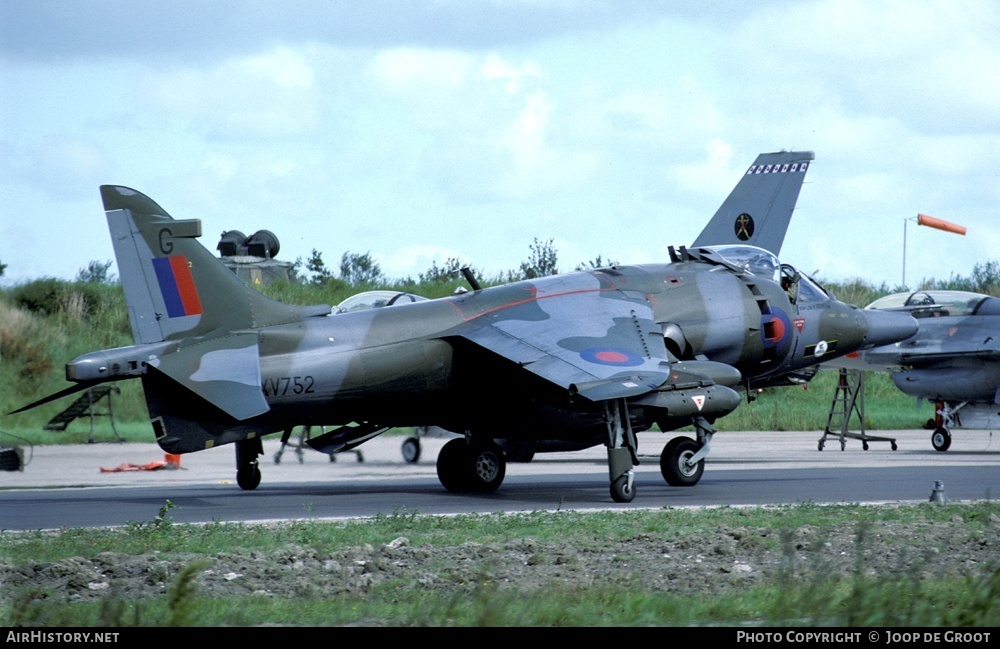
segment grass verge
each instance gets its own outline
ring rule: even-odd
[[[409,512],[350,522],[297,522],[273,525],[224,524],[174,525],[169,517],[169,501],[154,520],[118,528],[0,535],[0,554],[6,571],[46,573],[51,566],[101,565],[106,574],[89,577],[109,586],[100,596],[88,596],[84,585],[72,594],[48,587],[39,579],[10,583],[0,593],[0,624],[7,626],[330,626],[646,626],[650,625],[995,626],[1000,622],[1000,559],[996,542],[1000,511],[993,502],[887,507],[802,505],[759,508],[636,510],[586,513],[570,512],[425,517]],[[233,557],[256,558],[263,569],[256,591],[231,594],[205,586],[214,571]],[[758,576],[739,580],[728,574],[726,565],[758,564]],[[128,572],[142,570],[147,591],[123,591]],[[403,535],[408,539],[406,553],[385,550]],[[966,544],[978,549],[974,561],[957,553]],[[731,544],[724,558],[713,560],[723,540]],[[846,546],[836,538],[846,529],[851,537]],[[704,567],[706,578],[684,579]],[[961,565],[945,563],[952,552]],[[875,556],[897,557],[879,564]]]

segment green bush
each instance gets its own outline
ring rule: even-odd
[[[33,312],[48,315],[64,314],[74,318],[84,318],[101,304],[102,298],[100,287],[92,283],[73,283],[53,278],[44,278],[16,287],[13,291],[12,297],[15,305]]]

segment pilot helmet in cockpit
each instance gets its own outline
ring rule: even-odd
[[[760,277],[769,278],[773,278],[779,266],[777,260],[773,254],[763,252],[749,258],[744,265],[744,269]]]

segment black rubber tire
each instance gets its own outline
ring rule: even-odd
[[[413,464],[418,463],[421,455],[421,446],[419,438],[412,436],[404,440],[401,447],[401,450],[403,458],[406,463]]]
[[[942,452],[947,451],[950,447],[952,440],[950,432],[946,429],[942,427],[938,427],[933,433],[931,439],[933,448],[937,451]]]
[[[684,437],[676,437],[669,441],[661,453],[660,462],[661,473],[668,484],[672,486],[693,486],[698,483],[704,471],[704,458],[692,469],[683,465],[684,459],[692,456],[700,449],[700,445],[695,440]]]
[[[436,465],[439,480],[443,487],[450,492],[463,492],[468,490],[469,479],[467,475],[467,469],[469,465],[466,440],[457,438],[446,443],[439,453]]]
[[[618,503],[631,503],[635,496],[635,487],[634,482],[630,487],[628,483],[628,475],[624,474],[613,481],[610,486],[610,494],[612,499]]]
[[[256,465],[237,471],[236,481],[238,485],[241,489],[250,491],[256,489],[260,484],[262,477],[259,467]]]
[[[255,438],[235,442],[237,476],[236,480],[239,487],[244,490],[255,490],[261,481],[261,474],[258,457],[264,453],[260,438]]]

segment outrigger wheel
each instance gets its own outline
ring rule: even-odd
[[[635,496],[634,471],[628,471],[611,482],[610,487],[610,494],[614,502],[621,503],[627,503],[632,501]]]
[[[404,461],[411,464],[415,464],[419,461],[421,454],[421,444],[419,438],[415,436],[412,436],[405,439],[401,446],[401,450]]]

